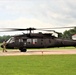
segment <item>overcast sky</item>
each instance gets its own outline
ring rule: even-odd
[[[0,28],[26,28],[31,27],[40,28],[44,28],[59,27],[72,26],[76,26],[76,0],[0,0]],[[0,32],[0,35],[5,35],[5,33]],[[62,32],[64,30],[58,30]]]

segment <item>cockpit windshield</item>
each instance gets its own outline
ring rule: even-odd
[[[5,43],[11,43],[15,42],[15,38],[13,37],[12,37]]]

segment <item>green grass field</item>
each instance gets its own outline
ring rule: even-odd
[[[0,75],[76,75],[76,55],[47,55],[41,56],[41,55],[39,56],[0,56]],[[63,48],[59,47],[61,48],[43,48],[39,50],[69,50],[73,49],[71,50],[76,50],[76,48],[72,47],[61,47]],[[1,51],[3,49],[1,48],[0,48]],[[33,50],[37,50],[39,49],[35,49]],[[12,50],[14,49],[9,49]],[[9,50],[8,48],[7,50]]]
[[[43,56],[1,56],[0,59],[0,75],[76,75],[76,55],[47,55]]]

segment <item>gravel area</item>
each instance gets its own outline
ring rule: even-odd
[[[10,56],[23,55],[55,55],[53,54],[57,55],[58,53],[58,55],[63,54],[76,54],[76,50],[71,50],[73,49],[69,50],[27,50],[27,52],[21,52],[18,50],[7,50],[7,52],[4,52],[0,51],[0,56]]]

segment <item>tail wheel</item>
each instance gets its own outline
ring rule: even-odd
[[[18,49],[22,52],[26,52],[28,50],[25,48],[20,48]]]

